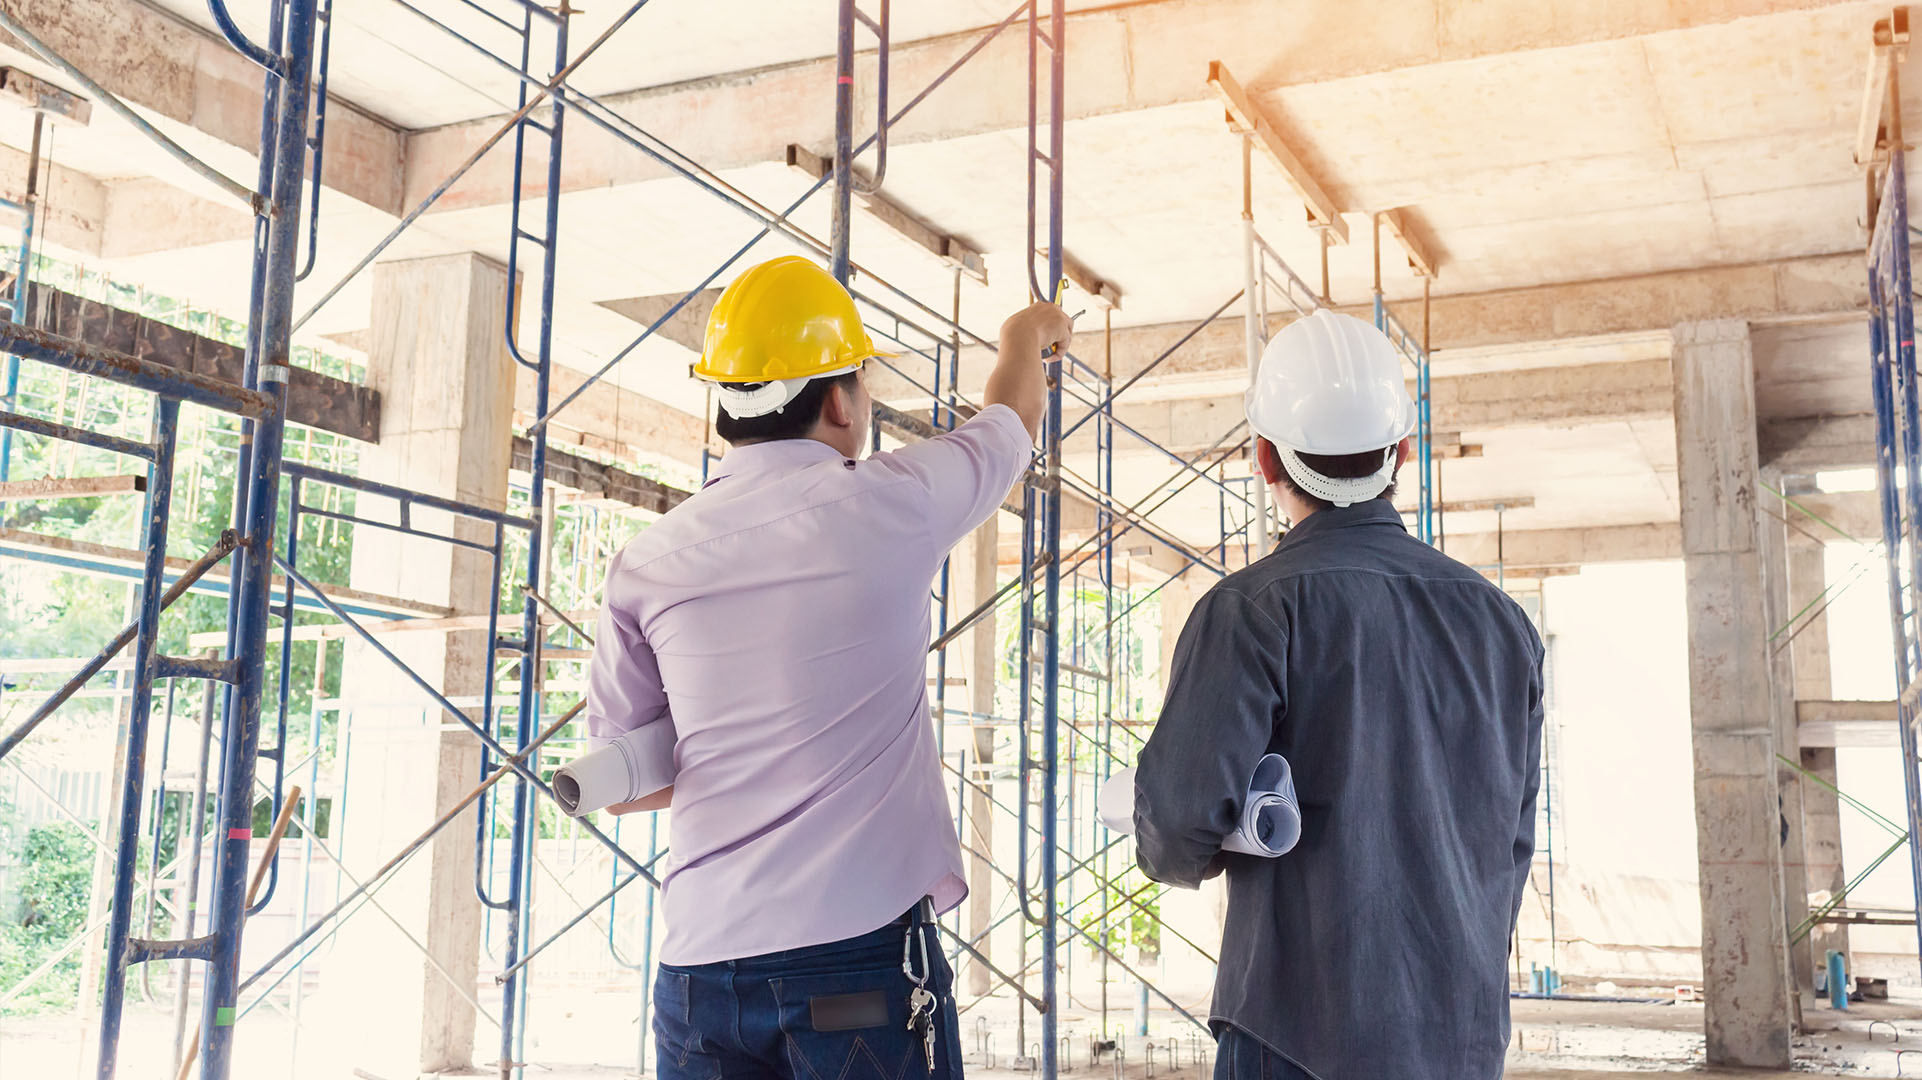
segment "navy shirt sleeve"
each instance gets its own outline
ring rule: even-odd
[[[1274,731],[1285,710],[1284,657],[1287,633],[1276,620],[1236,589],[1217,587],[1202,597],[1182,631],[1173,656],[1163,712],[1140,756],[1136,780],[1137,857],[1141,869],[1153,880],[1195,889],[1219,867],[1213,865],[1223,840],[1234,831],[1256,765],[1272,741]]]
[[[1543,731],[1545,713],[1543,656],[1538,638],[1529,691],[1529,710],[1523,794],[1514,848],[1515,876],[1514,902],[1511,914],[1511,928],[1518,916],[1528,885],[1533,863],[1539,789],[1542,775]]]

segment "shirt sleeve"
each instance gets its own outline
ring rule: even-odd
[[[607,575],[587,680],[586,728],[589,748],[598,748],[623,733],[669,717],[668,702],[656,657],[631,612],[624,610],[619,595],[620,562],[618,557]]]
[[[1539,651],[1535,657],[1529,691],[1529,709],[1523,794],[1513,851],[1515,869],[1514,894],[1511,923],[1518,917],[1533,867],[1538,798],[1542,774],[1544,707],[1544,690],[1543,655]]]
[[[1219,586],[1202,597],[1182,631],[1172,659],[1164,709],[1137,763],[1135,816],[1138,863],[1152,880],[1195,889],[1209,875],[1223,840],[1235,830],[1256,764],[1271,743],[1275,726],[1286,710],[1283,665],[1287,632],[1243,593]]]
[[[917,479],[929,497],[928,522],[940,552],[945,553],[997,511],[1032,459],[1035,448],[1025,426],[1013,410],[1002,403],[989,406],[951,432],[875,456],[872,460]]]

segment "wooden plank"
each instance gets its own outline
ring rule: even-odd
[[[482,614],[433,618],[401,619],[359,623],[363,629],[375,634],[433,632],[443,633],[487,629],[489,616]],[[339,623],[325,624],[303,624],[295,627],[294,636],[295,641],[329,640],[357,636],[351,628]],[[190,635],[189,648],[221,647],[226,641],[226,630],[213,630]],[[598,609],[579,609],[565,613],[569,618],[586,627],[591,627],[598,617]],[[562,625],[559,620],[544,612],[540,617],[542,627],[557,627]],[[277,640],[280,634],[276,630],[273,635]],[[515,628],[519,625],[516,615]]]
[[[1062,253],[1063,276],[1075,287],[1081,290],[1098,307],[1116,309],[1121,307],[1122,294],[1119,287],[1097,275],[1065,249]],[[1038,257],[1046,258],[1049,252],[1044,248],[1037,252]]]
[[[971,245],[929,224],[880,193],[863,193],[857,188],[853,195],[868,213],[899,236],[928,251],[983,285],[987,284],[987,271],[983,254]],[[799,145],[789,144],[785,150],[788,167],[814,180],[825,179],[832,175],[833,160],[814,153]],[[855,169],[857,180],[865,184],[868,179],[861,170]]]
[[[1383,228],[1402,249],[1412,270],[1419,276],[1434,277],[1438,263],[1426,246],[1415,234],[1406,207],[1379,212],[1378,217]]]
[[[124,577],[124,571],[133,570],[136,578],[145,558],[145,552],[11,528],[0,528],[0,557],[15,556],[40,559],[79,572],[92,572]],[[402,617],[444,618],[454,614],[449,607],[382,595],[347,588],[326,586],[327,596],[351,611],[373,612]],[[201,586],[230,584],[231,559],[209,570],[201,579]],[[171,556],[165,562],[170,579],[190,566],[190,559]],[[273,575],[276,604],[285,587],[283,576]]]
[[[1887,89],[1896,58],[1895,45],[1908,42],[1907,9],[1899,6],[1890,17],[1878,20],[1873,26],[1854,146],[1854,161],[1861,166],[1871,165],[1879,159],[1884,130],[1883,120],[1887,105]]]
[[[0,482],[0,502],[28,499],[57,499],[146,492],[147,476],[139,474],[105,476],[57,477],[19,481]]]
[[[1346,243],[1350,237],[1339,210],[1317,180],[1282,139],[1265,116],[1255,106],[1221,61],[1210,61],[1207,81],[1222,100],[1231,122],[1237,129],[1253,136],[1256,143],[1278,168],[1303,201],[1312,223],[1325,231],[1334,242]]]

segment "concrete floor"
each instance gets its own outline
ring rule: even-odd
[[[1797,1067],[1787,1073],[1713,1070],[1703,1067],[1702,1006],[1518,1001],[1513,1009],[1514,1033],[1506,1076],[1511,1080],[1598,1080],[1656,1073],[1763,1078],[1793,1076],[1898,1076],[1897,1055],[1922,1054],[1922,996],[1911,1000],[1858,1005],[1843,1016],[1820,1006],[1810,1013],[1816,1031],[1796,1039]],[[548,1080],[613,1080],[638,1076],[632,1063],[634,995],[625,992],[553,989],[537,1001],[528,1075]],[[264,1010],[248,1019],[235,1074],[258,1080],[292,1076],[305,1080],[340,1080],[371,1075],[324,1060],[347,1039],[310,1023],[298,1049],[299,1068],[289,1070],[289,1027],[284,1017]],[[68,1017],[20,1018],[0,1018],[0,1061],[8,1074],[61,1080],[78,1075],[93,1038]],[[120,1075],[128,1080],[161,1080],[168,1077],[170,1024],[162,1009],[130,1008]],[[1090,1069],[1078,1041],[1071,1040],[1077,1053],[1065,1076],[1149,1080],[1145,1063],[1130,1063],[1119,1077],[1107,1062]],[[992,1070],[973,1062],[967,1072],[980,1080],[1028,1080],[1029,1072],[1006,1069],[1005,1053]],[[1158,1068],[1153,1080],[1190,1080],[1198,1074],[1183,1032],[1180,1069]],[[1159,1041],[1182,1030],[1171,1018],[1156,1014],[1152,1025]],[[1903,1062],[1913,1075],[1916,1058]]]

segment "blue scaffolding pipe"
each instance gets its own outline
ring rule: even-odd
[[[24,196],[21,202],[6,201],[7,207],[21,214],[21,239],[17,266],[8,313],[9,318],[17,322],[25,322],[35,226],[38,205],[37,187],[45,115],[35,111]],[[9,352],[5,357],[3,374],[0,374],[0,411],[10,414],[17,411],[20,363],[18,356]],[[12,427],[0,427],[0,483],[10,479],[13,431]]]
[[[500,1066],[503,1077],[524,1075],[521,1063],[529,995],[520,955],[528,929],[528,904],[536,823],[527,783],[516,777],[513,793],[503,990]],[[544,132],[548,140],[543,227],[538,243],[543,254],[540,287],[540,317],[535,366],[535,413],[546,414],[549,404],[564,128],[567,109],[566,98],[557,92],[550,97],[551,110]],[[516,751],[523,751],[539,718],[539,611],[533,602],[523,598],[521,647],[525,650],[520,673],[520,694],[515,720]],[[529,519],[540,521],[544,502],[547,432],[544,427],[531,431]],[[531,594],[544,589],[541,529],[528,530],[524,589]],[[512,202],[514,245],[524,235],[519,226],[526,126],[538,126],[531,119],[522,121],[522,131],[517,133]],[[568,69],[568,7],[563,3],[556,23],[551,83],[560,85]],[[635,863],[632,876],[659,885],[654,877]],[[527,363],[515,347],[514,333],[506,334],[508,347],[518,362]],[[610,839],[601,834],[600,839],[625,856]],[[523,70],[532,58],[524,45]]]
[[[259,978],[259,974],[236,986],[240,891],[246,863],[245,818],[252,810],[252,787],[238,783],[242,761],[248,782],[260,755],[276,759],[275,800],[285,768],[283,748],[259,748],[261,669],[271,569],[265,546],[273,535],[278,472],[288,473],[292,490],[285,568],[288,583],[287,612],[295,609],[295,584],[405,672],[449,714],[472,729],[490,753],[502,759],[497,778],[513,776],[517,793],[509,835],[513,863],[508,882],[509,942],[504,966],[496,978],[506,987],[501,1065],[505,1072],[518,1071],[522,1033],[525,1028],[528,965],[532,958],[637,877],[654,880],[646,869],[591,824],[583,827],[633,870],[612,880],[608,893],[531,949],[520,949],[531,928],[525,888],[535,831],[529,790],[548,793],[530,762],[517,759],[491,729],[506,722],[488,704],[478,725],[381,647],[345,606],[329,599],[295,568],[299,545],[298,518],[304,514],[382,528],[489,552],[494,557],[497,577],[504,528],[526,529],[529,541],[525,589],[535,598],[541,583],[542,558],[539,528],[544,485],[542,462],[545,422],[574,399],[573,395],[550,408],[543,386],[550,366],[560,173],[560,117],[570,107],[762,223],[761,231],[676,306],[677,311],[770,232],[780,231],[820,251],[823,247],[786,221],[790,214],[825,184],[817,183],[787,210],[777,215],[743,196],[674,149],[565,83],[566,76],[641,5],[637,3],[575,61],[567,63],[565,38],[566,10],[552,17],[556,28],[555,76],[544,84],[526,70],[527,42],[535,15],[529,9],[521,24],[524,63],[516,73],[522,80],[523,108],[463,166],[420,205],[353,272],[366,265],[510,130],[516,134],[515,222],[510,257],[517,261],[522,240],[544,246],[540,342],[531,355],[523,355],[510,324],[506,329],[516,361],[535,370],[540,381],[531,513],[524,517],[495,512],[491,545],[413,527],[407,516],[411,505],[467,514],[473,508],[392,487],[386,488],[326,470],[281,463],[279,398],[284,395],[286,334],[291,331],[291,279],[299,258],[300,149],[318,139],[320,118],[316,118],[314,139],[307,138],[308,83],[326,78],[326,61],[313,65],[318,0],[290,0],[275,3],[269,36],[282,74],[269,76],[263,111],[262,215],[256,242],[261,253],[254,278],[246,384],[260,396],[248,427],[250,451],[242,454],[242,489],[235,524],[247,539],[236,572],[228,659],[208,672],[228,673],[239,682],[228,703],[223,751],[215,930],[203,939],[145,945],[147,956],[201,955],[211,961],[203,1033],[208,1050],[202,1076],[225,1078],[230,1067],[234,992]],[[1148,372],[1139,372],[1119,389],[1112,389],[1112,380],[1076,356],[1060,356],[1048,361],[1052,381],[1043,436],[1044,448],[1025,491],[1023,572],[1018,582],[1022,609],[1021,644],[1022,689],[1019,728],[1023,790],[1017,806],[1023,850],[1016,887],[1019,914],[1039,927],[1044,968],[1039,997],[987,964],[1042,1015],[1041,1070],[1050,1080],[1058,1073],[1058,991],[1055,974],[1060,915],[1055,902],[1058,887],[1065,885],[1074,896],[1073,876],[1086,871],[1105,884],[1113,880],[1090,868],[1096,858],[1106,859],[1115,839],[1080,861],[1074,860],[1074,822],[1065,841],[1060,832],[1062,802],[1059,791],[1059,728],[1065,723],[1072,737],[1094,738],[1063,712],[1060,679],[1083,669],[1063,662],[1060,515],[1065,485],[1095,502],[1097,534],[1076,548],[1076,554],[1092,544],[1097,551],[1069,568],[1070,575],[1093,558],[1104,590],[1102,636],[1110,642],[1107,694],[1115,694],[1112,631],[1140,599],[1117,616],[1112,594],[1114,542],[1129,530],[1142,529],[1188,555],[1191,564],[1222,572],[1158,529],[1133,507],[1123,509],[1113,500],[1115,434],[1118,429],[1156,445],[1113,417],[1112,404],[1116,396]],[[1037,266],[1030,260],[1030,284],[1038,297],[1055,298],[1061,283],[1065,11],[1055,10],[1044,19],[1035,6],[1024,3],[904,106],[889,114],[884,98],[878,110],[884,124],[901,118],[1025,11],[1028,16],[1030,75],[1029,219],[1031,236],[1038,242],[1041,224],[1039,168],[1048,168],[1046,223],[1046,248],[1048,285],[1041,288]],[[902,343],[933,368],[932,384],[909,380],[931,396],[934,430],[950,429],[959,417],[958,366],[962,338],[985,345],[984,339],[961,326],[958,292],[953,316],[943,314],[861,268],[850,258],[847,266],[898,295],[950,331],[947,342],[896,315],[895,336],[911,327],[934,343],[926,349]],[[539,699],[535,696],[541,629],[534,601],[523,601],[521,639],[512,647],[520,653],[520,704],[515,714],[515,746],[525,753],[538,722]],[[519,196],[528,126],[549,137],[545,233],[538,237],[519,228]],[[299,493],[303,482],[340,483],[359,491],[398,499],[402,507],[398,523],[305,504]],[[1097,468],[1092,494],[1062,470],[1062,440],[1093,418],[1097,426]],[[974,614],[952,625],[948,615],[948,568],[933,596],[940,612],[935,653],[938,686],[935,695],[945,719],[948,715],[938,674],[945,670],[941,647],[982,611],[991,611],[1009,592],[1005,588]],[[1208,480],[1228,498],[1244,499],[1195,462],[1213,452],[1213,446],[1193,461],[1161,448],[1178,466],[1174,479],[1186,481],[1155,505],[1156,510],[1198,480]],[[844,190],[854,182],[850,165],[853,155],[886,141],[884,134],[853,146],[851,113],[837,124],[837,135],[848,146],[835,171]],[[1029,833],[1041,840],[1038,895],[1027,884]],[[1087,643],[1077,591],[1071,640],[1082,668],[1092,661],[1080,653]],[[1093,406],[1088,416],[1064,430],[1063,406],[1068,394]],[[275,961],[297,948],[342,909],[338,909],[304,931]],[[1042,47],[1049,51],[1047,102],[1043,108],[1039,60]],[[545,127],[529,117],[544,99],[553,111],[554,121]],[[599,377],[657,329],[658,321],[600,370]],[[151,671],[163,671],[182,662],[155,656]],[[1057,854],[1066,849],[1071,864],[1065,876],[1057,872]],[[886,6],[879,22],[854,14],[885,37]],[[490,612],[489,641],[498,643],[492,626],[499,614],[498,596]],[[1069,926],[1107,955],[1106,947],[1079,926]],[[170,389],[182,386],[182,373],[170,372],[163,381]],[[281,662],[285,666],[292,651],[283,625]],[[314,231],[310,218],[306,266],[312,267]],[[1071,690],[1070,712],[1086,704],[1083,694]],[[286,680],[283,676],[280,716],[284,739]],[[490,703],[494,689],[492,658],[485,695]],[[1029,739],[1039,734],[1040,755],[1029,754]],[[544,740],[569,719],[564,716],[538,738]],[[1037,773],[1041,782],[1038,794],[1025,783]],[[1099,894],[1092,892],[1073,901],[1077,909]],[[1030,804],[1039,808],[1039,821],[1029,821]],[[987,962],[964,941],[962,949]],[[1047,114],[1045,138],[1040,126],[1043,111]],[[1065,805],[1074,806],[1072,786]],[[1116,906],[1101,915],[1103,925]],[[511,30],[512,22],[493,17]],[[126,448],[145,448],[126,440]],[[1075,783],[1071,754],[1070,784]],[[1105,720],[1111,733],[1114,717]],[[944,359],[950,372],[943,379]],[[1097,758],[1097,770],[1108,763]]]
[[[492,133],[458,166],[418,203],[344,275],[327,290],[292,324],[295,331],[303,326],[357,276],[371,264],[506,136],[517,131],[529,114],[555,91],[558,81],[543,85]],[[649,0],[635,1],[568,64],[562,75],[579,67],[620,30]]]
[[[230,644],[227,656],[237,662],[237,680],[227,698],[211,926],[214,946],[203,995],[202,1080],[225,1080],[230,1075],[252,821],[254,772],[258,752],[264,687],[264,647],[272,598],[272,570],[290,347],[294,276],[298,256],[300,207],[311,92],[316,0],[285,0],[283,75],[267,74],[265,99],[277,110],[271,141],[262,139],[263,180],[271,163],[271,183],[265,186],[264,247],[257,249],[255,278],[262,283],[261,303],[250,325],[246,385],[273,406],[252,423],[251,452],[236,488],[236,504],[245,514],[229,612]]]
[[[1073,435],[1084,424],[1098,415],[1103,415],[1112,420],[1112,405],[1118,397],[1173,356],[1193,338],[1217,320],[1238,300],[1244,296],[1244,290],[1237,290],[1232,296],[1187,331],[1171,345],[1140,370],[1134,373],[1123,383],[1109,392],[1101,401],[1094,403],[1089,414],[1076,421],[1063,432],[1064,439]]]
[[[622,360],[770,234],[779,230],[819,252],[826,247],[789,224],[788,218],[832,180],[830,175],[814,182],[783,210],[770,216],[742,202],[729,200],[729,204],[762,222],[759,231],[618,352],[559,402],[528,425],[530,431],[543,427]],[[1024,3],[997,25],[986,32],[922,90],[890,117],[890,124],[897,123],[1023,13],[1028,5]],[[864,279],[880,284],[943,322],[946,318],[858,263],[850,264]],[[855,148],[857,156],[872,143],[872,137]],[[681,172],[678,166],[657,155],[657,159]],[[618,126],[602,119],[603,126],[611,131]],[[594,119],[596,114],[584,109],[584,114]]]

